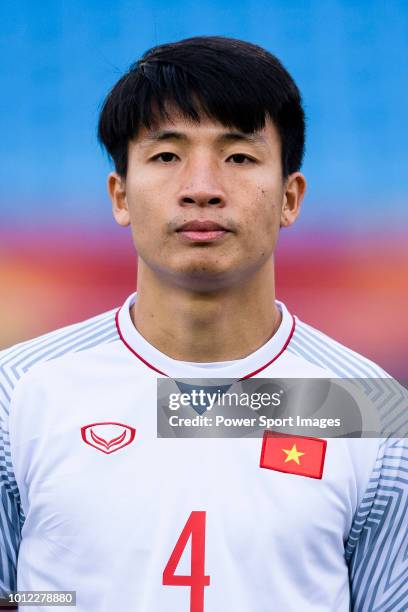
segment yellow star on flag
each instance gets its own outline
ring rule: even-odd
[[[284,462],[295,461],[299,466],[300,464],[299,457],[305,454],[304,452],[297,451],[296,444],[294,444],[290,450],[288,449],[283,449],[281,450],[287,454],[287,456]]]

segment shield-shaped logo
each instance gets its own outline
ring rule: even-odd
[[[134,440],[136,432],[135,428],[124,424],[113,422],[101,422],[87,425],[81,427],[81,435],[84,442],[106,454],[110,454],[120,449],[129,444]]]

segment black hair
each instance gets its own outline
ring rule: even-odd
[[[128,140],[136,138],[141,127],[153,128],[158,118],[168,117],[168,105],[175,106],[186,117],[198,122],[202,113],[224,125],[248,133],[263,129],[268,115],[277,128],[281,139],[283,177],[300,169],[304,153],[305,131],[305,119],[300,93],[291,76],[276,57],[261,47],[244,41],[224,37],[204,36],[189,38],[173,43],[159,45],[147,51],[114,86],[103,103],[98,123],[98,138],[113,160],[117,173],[126,177]]]

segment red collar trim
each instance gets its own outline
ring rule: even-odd
[[[148,362],[129,345],[124,338],[120,329],[119,322],[119,313],[121,309],[119,308],[115,316],[115,321],[118,334],[121,340],[128,349],[130,351],[141,361],[148,367],[158,373],[168,377],[168,375],[157,368]]]
[[[254,376],[265,369],[275,361],[279,358],[286,349],[290,342],[293,336],[295,330],[296,324],[296,320],[292,314],[292,325],[291,330],[287,339],[284,345],[280,351],[269,361],[265,364],[252,372],[244,376],[239,378],[238,380],[244,380],[250,378]],[[160,370],[146,360],[130,346],[128,342],[124,338],[120,328],[119,321],[119,313],[122,308],[119,308],[115,316],[115,321],[118,334],[121,340],[128,350],[132,353],[143,363],[152,370],[164,376],[169,377],[168,374]]]
[[[285,351],[291,340],[295,330],[296,324],[295,318],[292,314],[292,325],[291,330],[287,339],[284,345],[280,351],[269,361],[264,365],[250,373],[240,378],[239,380],[244,380],[250,378],[254,376],[265,369],[275,361],[278,359],[281,354]]]

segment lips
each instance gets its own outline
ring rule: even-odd
[[[221,225],[215,222],[207,220],[195,220],[184,223],[177,231],[200,231],[204,232],[209,231],[227,231],[227,229]]]
[[[229,233],[229,230],[214,221],[206,220],[195,220],[187,222],[178,228],[177,232],[182,239],[191,242],[212,242],[222,238]]]

